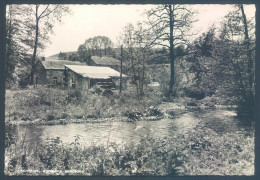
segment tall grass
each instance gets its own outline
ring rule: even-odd
[[[45,121],[50,121],[58,119],[75,119],[98,118],[105,118],[120,117],[124,116],[127,112],[138,111],[142,112],[150,106],[158,103],[159,98],[153,97],[152,99],[147,97],[140,98],[136,96],[134,89],[131,87],[119,94],[119,92],[115,92],[109,96],[103,96],[102,94],[96,93],[94,88],[88,91],[82,91],[70,89],[65,90],[63,89],[48,88],[44,87],[40,87],[36,89],[16,90],[6,90],[6,122],[23,121],[33,121],[38,120]]]
[[[98,175],[153,175],[247,175],[254,175],[254,137],[253,133],[249,136],[237,133],[228,133],[224,135],[219,135],[210,129],[204,130],[198,128],[185,135],[173,135],[173,137],[167,137],[163,139],[154,139],[148,136],[139,141],[121,145],[110,143],[98,146],[94,145],[87,147],[79,143],[79,137],[75,136],[75,141],[68,145],[64,145],[59,138],[53,139],[49,139],[40,144],[30,144],[24,143],[24,138],[20,137],[17,141],[6,148],[5,157],[5,174],[10,175],[83,175],[89,175],[93,176]]]
[[[68,145],[63,144],[59,138],[46,140],[41,143],[28,143],[25,138],[27,133],[25,132],[24,136],[14,139],[6,136],[5,167],[5,174],[10,175],[111,175],[254,175],[254,135],[253,131],[248,136],[241,133],[229,133],[221,135],[210,129],[202,125],[195,128],[185,135],[173,134],[173,137],[166,137],[163,139],[155,139],[148,137],[144,137],[140,141],[127,144],[117,144],[109,143],[109,137],[106,145],[99,145],[85,146],[79,143],[79,137],[75,136],[75,141]],[[47,122],[51,122],[56,119],[78,119],[109,117],[115,117],[119,118],[133,112],[143,112],[150,106],[160,103],[161,94],[154,91],[157,95],[148,94],[142,98],[136,96],[134,89],[129,88],[121,94],[115,93],[109,96],[103,96],[94,89],[84,92],[73,90],[51,89],[42,87],[37,89],[17,90],[8,90],[6,94],[6,121],[13,122],[21,120],[31,122],[38,119]]]

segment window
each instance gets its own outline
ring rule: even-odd
[[[57,77],[53,77],[53,83],[55,86],[58,82],[58,78]]]

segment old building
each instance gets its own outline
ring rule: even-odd
[[[89,62],[87,64],[91,66],[98,66],[109,67],[119,71],[120,69],[120,61],[114,58],[105,56],[101,57],[95,56],[91,56]]]
[[[42,61],[40,62],[38,67],[37,68],[36,78],[35,83],[39,84],[56,85],[63,85],[65,82],[65,78],[64,73],[65,69],[65,65],[86,65],[86,64],[81,62],[75,61],[57,60],[45,60],[47,61]]]
[[[86,66],[80,65],[65,65],[65,80],[68,87],[71,87],[77,89],[82,89],[84,90],[89,89],[96,85],[100,86],[101,88],[110,89],[115,89],[119,84],[120,76],[120,72],[117,71],[109,67],[94,66],[90,66],[84,65]],[[124,87],[125,87],[127,75],[122,74],[122,79],[124,79]]]

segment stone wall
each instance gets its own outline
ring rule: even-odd
[[[64,84],[64,70],[52,70],[48,69],[46,70],[40,62],[39,64],[37,64],[35,77],[37,78],[37,84],[46,85],[55,85],[54,82],[54,78],[58,79],[55,81],[57,82],[56,85],[60,85],[60,86]]]
[[[90,88],[89,79],[90,78],[85,78],[68,69],[67,70],[67,79],[68,87],[77,89],[86,90]]]
[[[47,84],[50,84],[55,85],[54,78],[57,78],[56,85],[63,85],[64,83],[64,70],[46,70],[46,80]]]
[[[47,84],[46,74],[46,70],[44,69],[42,65],[38,65],[40,66],[37,66],[36,71],[35,78],[36,76],[37,82],[34,83],[41,84],[42,85]]]

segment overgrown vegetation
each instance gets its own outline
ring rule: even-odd
[[[123,60],[123,71],[129,78],[127,88],[121,92],[109,90],[104,91],[97,87],[84,91],[72,89],[52,88],[41,86],[34,88],[27,86],[29,82],[34,83],[34,74],[37,66],[36,61],[38,57],[37,48],[44,49],[45,42],[53,26],[53,22],[48,18],[54,6],[46,5],[39,17],[37,16],[40,5],[27,6],[27,18],[20,18],[20,14],[26,14],[22,6],[10,5],[7,11],[6,77],[6,101],[5,122],[10,124],[21,123],[49,124],[75,122],[108,121],[137,121],[149,116],[165,118],[173,121],[186,110],[200,110],[205,107],[215,109],[220,105],[237,108],[238,116],[246,114],[252,117],[237,119],[248,122],[236,127],[237,132],[216,133],[221,129],[225,129],[225,125],[232,127],[226,119],[205,117],[195,128],[190,129],[188,133],[182,135],[173,133],[173,137],[167,137],[163,139],[154,139],[146,135],[140,141],[127,144],[112,144],[87,146],[79,143],[79,137],[75,136],[75,141],[68,145],[61,142],[59,138],[45,140],[41,143],[35,144],[26,141],[25,137],[13,138],[6,134],[5,174],[10,175],[153,175],[254,175],[254,144],[253,115],[255,88],[254,77],[255,39],[253,21],[246,17],[243,5],[235,5],[233,10],[224,17],[219,28],[212,27],[190,43],[187,34],[192,25],[195,12],[185,5],[161,5],[146,12],[148,28],[140,22],[136,25],[128,24],[124,30],[117,49],[108,37],[98,36],[86,40],[84,44],[80,45],[77,52],[70,55],[61,52],[58,58],[88,62],[90,55],[103,56],[112,56]],[[68,10],[65,6],[56,5],[61,9],[53,15],[58,21]],[[39,20],[44,17],[48,19],[43,27],[39,26]],[[33,25],[31,15],[34,6],[36,21]],[[177,112],[173,105],[183,106],[181,110]],[[161,110],[156,107],[163,101]],[[28,37],[24,35],[22,31],[29,32]],[[205,116],[202,111],[198,118]],[[35,31],[35,36],[31,34],[31,30]],[[18,85],[25,89],[16,89]],[[249,130],[244,130],[246,126],[250,126]]]
[[[5,55],[6,63],[6,77],[7,87],[11,87],[21,85],[34,84],[35,78],[36,68],[38,65],[38,61],[40,55],[39,50],[43,50],[46,46],[46,44],[50,41],[49,36],[53,31],[54,24],[62,21],[62,18],[66,15],[70,13],[70,11],[68,7],[64,5],[42,5],[38,4],[32,5],[27,4],[21,5],[13,5],[7,5],[6,28],[6,37],[7,41],[6,46],[6,57]]]
[[[238,133],[228,133],[223,135],[219,135],[212,130],[208,129],[206,130],[199,127],[184,135],[177,135],[163,139],[155,139],[145,136],[137,143],[123,144],[119,145],[109,143],[98,146],[94,145],[87,147],[79,143],[79,137],[75,136],[75,141],[68,145],[64,145],[59,138],[46,140],[43,144],[29,144],[25,143],[24,138],[20,137],[17,141],[7,145],[5,159],[5,174],[10,175],[21,175],[25,173],[27,175],[118,175],[158,175],[250,175],[254,175],[254,134],[252,133],[248,136]]]
[[[115,117],[119,120],[130,113],[139,113],[142,115],[150,106],[154,106],[160,102],[160,97],[155,95],[139,98],[135,93],[133,87],[129,86],[127,90],[122,92],[120,95],[118,91],[108,96],[103,96],[97,87],[85,92],[71,89],[66,90],[53,88],[39,87],[35,89],[15,90],[7,90],[6,97],[6,122],[14,123],[18,121],[43,121],[41,122],[51,121],[59,119],[77,119],[100,118],[111,118]]]
[[[233,103],[238,105],[238,112],[246,113],[253,115],[254,99],[254,86],[255,88],[254,78],[255,41],[254,26],[253,19],[247,18],[244,12],[244,5],[235,5],[234,10],[229,12],[223,19],[219,29],[213,26],[207,32],[203,34],[196,40],[195,40],[193,45],[194,53],[188,60],[192,63],[189,70],[195,74],[194,89],[206,96],[211,96],[213,95],[230,99]]]

